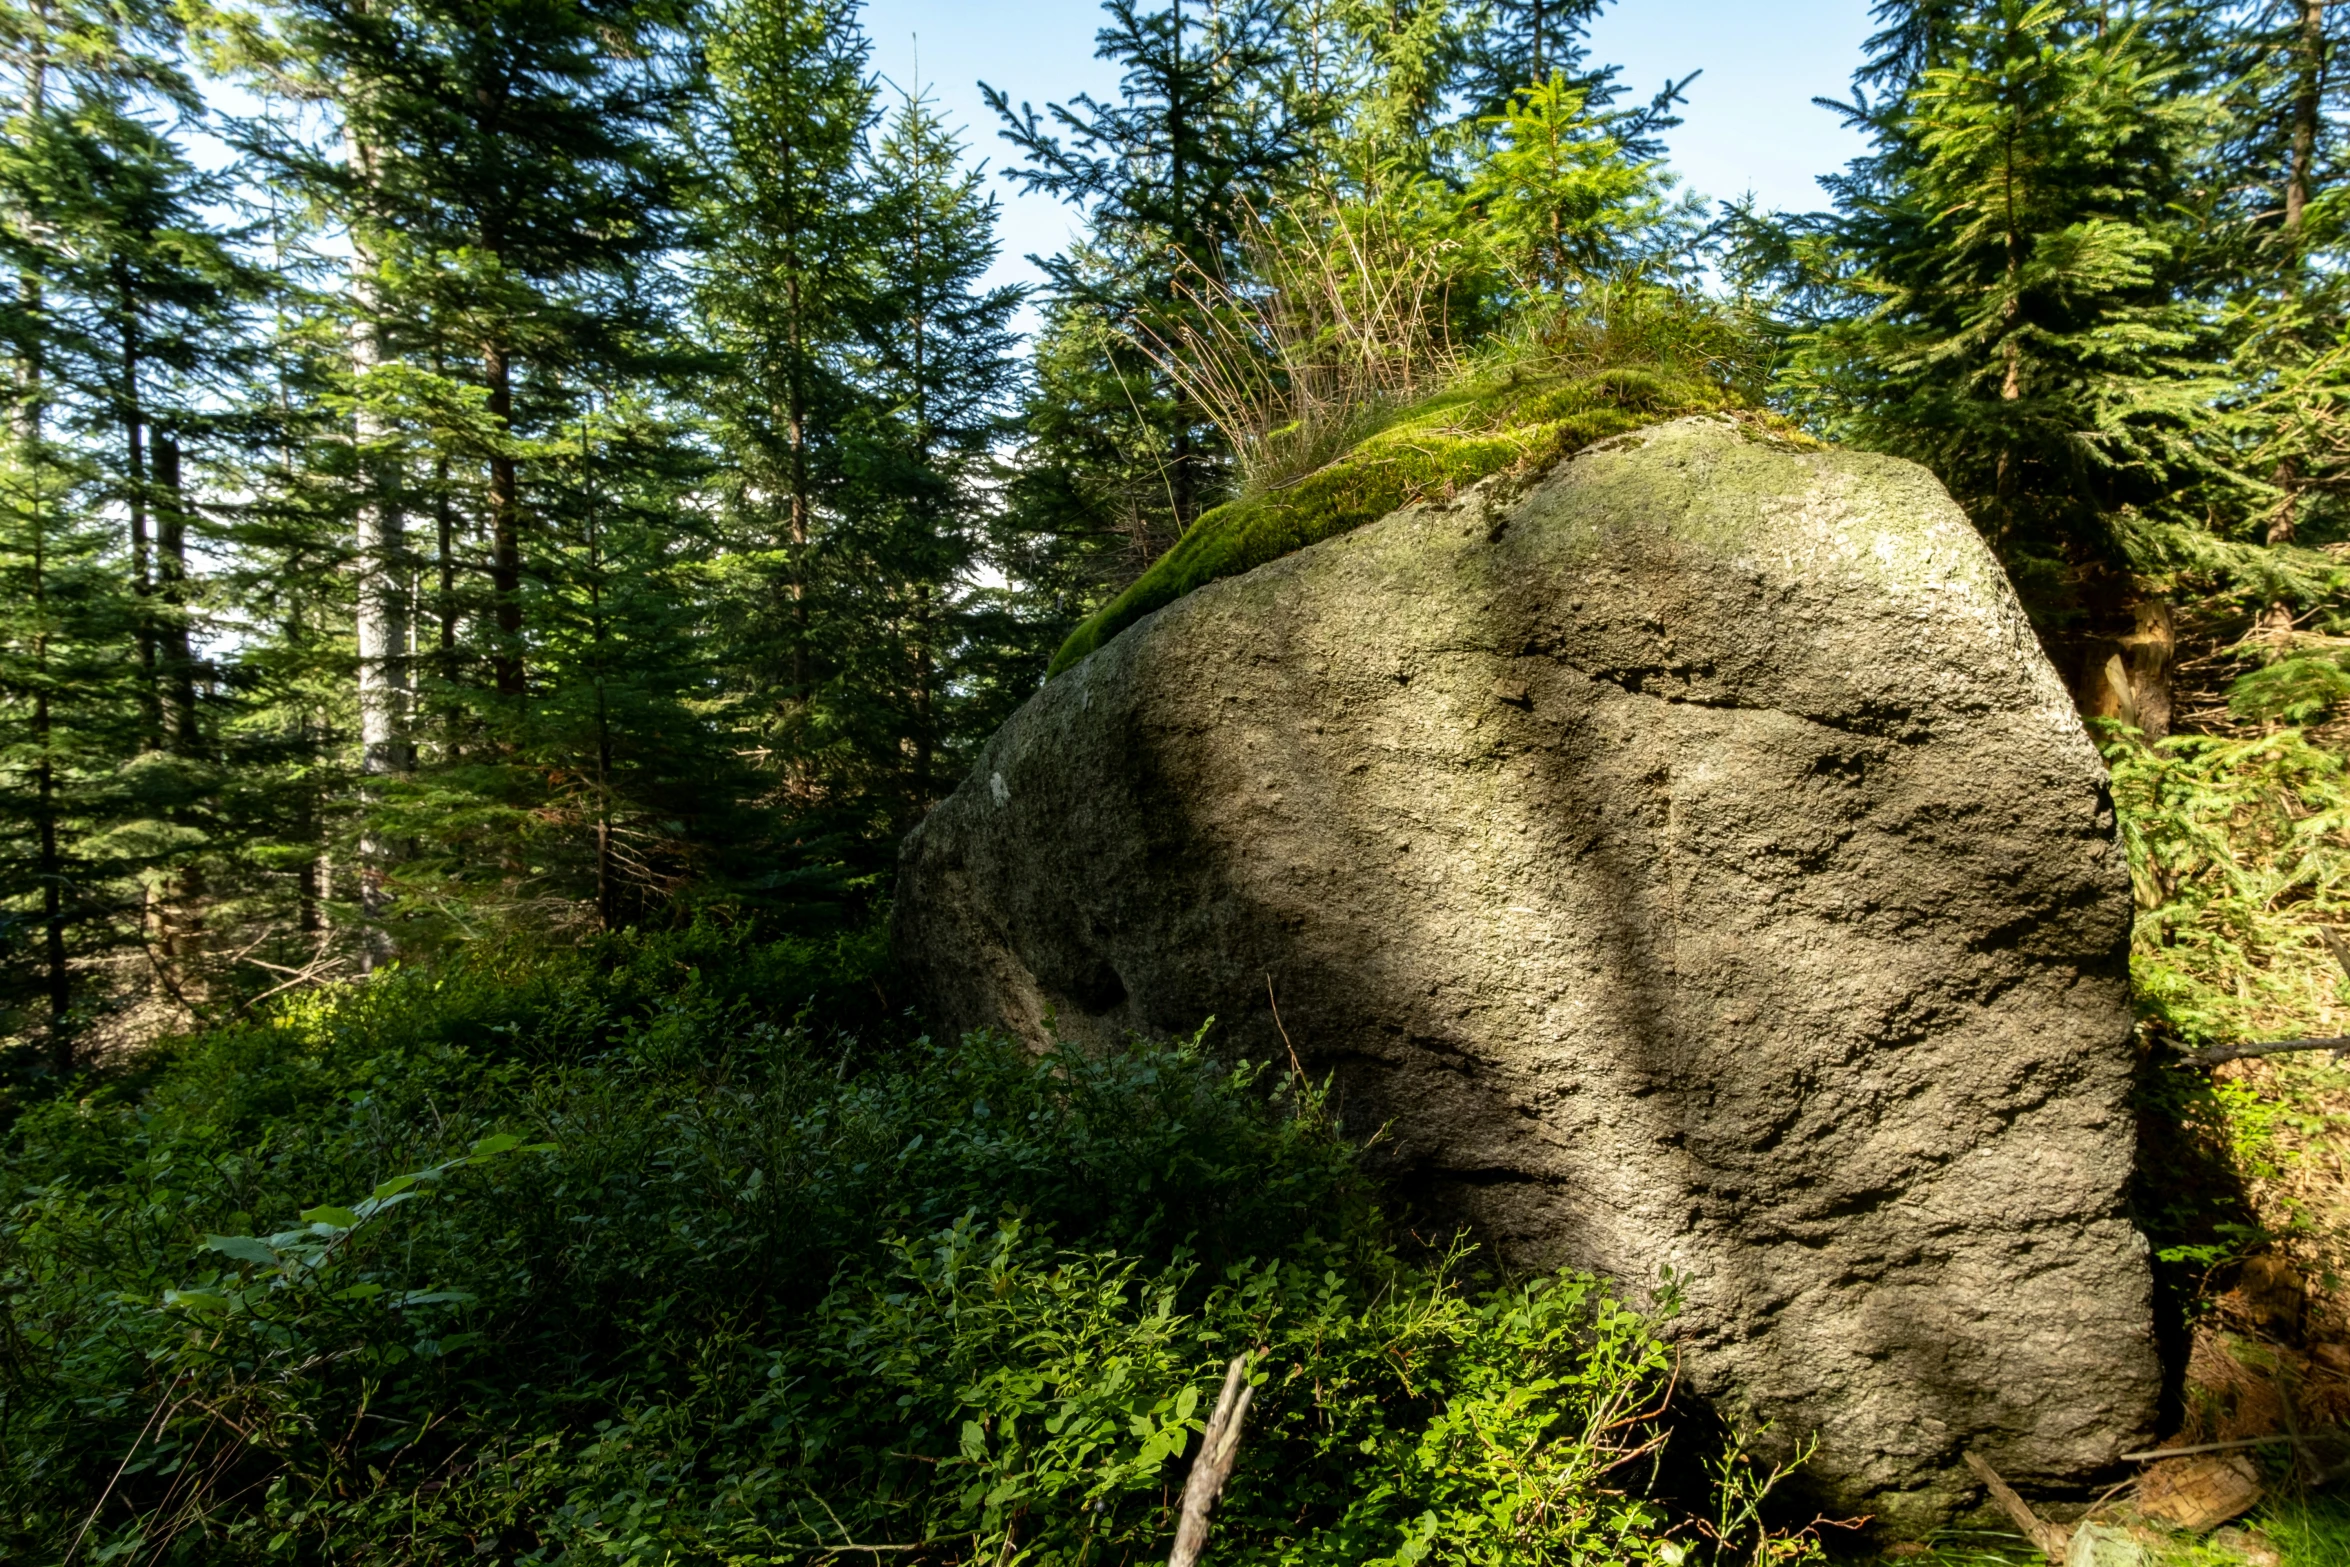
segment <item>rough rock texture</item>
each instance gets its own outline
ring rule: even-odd
[[[1279,1058],[1266,982],[1308,1067],[1338,1070],[1350,1126],[1386,1123],[1393,1173],[1421,1198],[1474,1223],[1515,1262],[1589,1266],[1644,1288],[1668,1266],[1683,1283],[1686,1375],[1704,1395],[1820,1443],[1812,1474],[1833,1501],[1907,1528],[1935,1521],[1973,1491],[1958,1454],[1971,1444],[2019,1486],[2078,1483],[2149,1433],[2158,1384],[2145,1245],[2121,1211],[2133,1150],[2124,938],[2131,904],[2102,767],[1987,549],[1929,474],[1897,459],[1770,445],[1724,419],[1688,418],[1600,444],[1515,495],[1491,486],[1410,510],[1193,594],[1136,625],[1041,692],[988,744],[971,776],[904,844],[896,943],[946,1023],[1085,1038],[1127,1028],[1188,1033],[1211,1013],[1236,1049]]]

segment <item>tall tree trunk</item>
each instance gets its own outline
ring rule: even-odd
[[[790,308],[790,371],[788,382],[787,436],[790,456],[790,488],[788,522],[791,568],[790,594],[793,623],[791,678],[793,700],[803,706],[811,699],[809,586],[807,557],[812,534],[810,479],[807,445],[807,398],[802,362],[805,347],[802,286],[795,263],[787,285]]]
[[[193,656],[188,617],[186,534],[187,516],[180,445],[173,435],[158,432],[154,437],[153,460],[160,616],[158,631],[161,689],[165,710],[165,741],[176,754],[193,758],[201,748]]]
[[[933,802],[936,743],[934,629],[936,617],[933,586],[927,583],[919,585],[914,623],[915,638],[913,668],[913,762],[911,786],[911,819],[906,825],[919,822]]]
[[[163,704],[158,686],[157,618],[154,612],[154,566],[149,514],[151,500],[140,377],[142,351],[137,304],[127,273],[118,259],[115,270],[121,320],[119,332],[118,415],[123,443],[133,593],[137,601],[135,642],[140,670],[145,749],[160,750],[164,743]]]
[[[1172,0],[1173,33],[1167,94],[1167,117],[1171,210],[1182,223],[1191,211],[1187,204],[1189,120],[1183,93],[1184,73],[1183,51],[1185,26],[1181,0]],[[1172,446],[1169,487],[1173,538],[1179,539],[1193,517],[1196,505],[1195,457],[1192,428],[1194,413],[1191,399],[1179,385],[1173,389],[1177,425]],[[1214,268],[1214,259],[1201,256],[1203,233],[1196,224],[1179,233],[1178,257],[1202,268]]]
[[[391,901],[386,881],[398,848],[381,823],[382,780],[408,772],[410,703],[408,561],[397,462],[383,452],[393,431],[370,400],[368,381],[382,363],[381,301],[375,260],[362,233],[354,236],[353,284],[356,313],[349,344],[357,402],[353,430],[360,484],[354,536],[357,573],[356,637],[361,756],[360,898],[364,925],[359,963],[365,973],[390,960],[396,950],[386,922]],[[373,157],[364,143],[350,143],[348,152],[365,188],[373,182]]]
[[[32,585],[36,628],[31,649],[34,675],[35,813],[38,876],[41,888],[43,957],[48,1005],[48,1042],[52,1069],[60,1078],[72,1072],[75,1046],[70,1027],[72,979],[66,945],[66,879],[59,820],[61,808],[55,749],[55,724],[50,687],[50,615],[45,500],[42,489],[46,383],[41,338],[44,299],[39,275],[29,269],[19,275],[17,291],[24,337],[17,358],[13,430],[21,470],[29,480],[28,518],[33,542]],[[48,0],[36,0],[23,107],[27,123],[37,125],[46,114]]]
[[[436,677],[444,687],[453,687],[457,678],[456,641],[457,613],[455,586],[454,531],[454,509],[449,495],[450,461],[445,452],[437,458],[435,469],[436,583],[437,644],[436,649]]]
[[[590,622],[595,703],[597,805],[595,879],[599,926],[607,932],[616,927],[617,880],[614,856],[612,774],[614,758],[613,734],[608,701],[608,647],[600,527],[592,476],[588,480],[586,518]],[[583,419],[580,456],[583,475],[591,474],[589,424]]]
[[[297,792],[296,817],[292,836],[295,842],[312,847],[297,872],[297,928],[304,936],[315,936],[325,929],[323,903],[331,892],[325,873],[326,851],[315,790],[306,785]],[[300,728],[306,751],[311,738],[308,716],[303,715]]]
[[[32,649],[34,672],[35,811],[39,878],[42,898],[43,949],[49,1007],[48,1032],[52,1067],[60,1077],[72,1071],[74,1043],[69,1025],[72,996],[72,981],[65,940],[66,914],[66,875],[59,830],[60,807],[49,668],[49,604],[46,545],[37,467],[34,473],[32,582],[36,629]],[[34,401],[31,423],[38,430],[38,402]]]
[[[44,959],[49,1007],[49,1038],[53,1069],[61,1076],[72,1071],[73,1041],[69,1026],[72,983],[65,941],[65,875],[58,830],[58,804],[53,749],[53,721],[45,678],[35,698],[36,788],[39,871],[42,893]],[[45,677],[45,637],[36,648],[36,666]]]
[[[180,446],[174,434],[153,431],[151,457],[156,538],[158,671],[164,742],[174,756],[195,759],[202,749],[189,621],[186,539],[187,515]],[[206,881],[203,865],[192,857],[179,872],[175,897],[163,910],[166,926],[162,952],[175,966],[172,989],[182,998],[200,997],[203,980],[185,967],[200,957],[204,945]]]
[[[2324,33],[2325,11],[2329,0],[2299,0],[2299,13],[2292,46],[2294,81],[2287,184],[2284,196],[2284,224],[2297,274],[2304,215],[2310,196],[2310,186],[2321,113],[2326,44]]]
[[[495,686],[501,695],[519,697],[526,691],[521,593],[520,504],[516,463],[507,444],[512,430],[513,401],[511,360],[503,343],[493,342],[485,349],[484,370],[489,392],[489,408],[499,443],[490,460],[489,505],[492,529],[490,573],[494,608],[495,640],[492,657]]]
[[[2325,40],[2324,31],[2326,0],[2300,0],[2291,49],[2294,76],[2287,174],[2283,205],[2285,286],[2290,307],[2299,305],[2305,279],[2303,232],[2310,191],[2322,104]],[[2293,456],[2281,457],[2271,475],[2277,495],[2266,533],[2267,542],[2276,546],[2294,541],[2304,475]],[[2290,322],[2288,334],[2298,340],[2298,320]]]

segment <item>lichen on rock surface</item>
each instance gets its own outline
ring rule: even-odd
[[[1826,1502],[1923,1528],[1973,1491],[1959,1454],[1974,1447],[2020,1487],[2080,1485],[2149,1433],[2158,1385],[2147,1259],[2122,1205],[2134,1147],[2125,945],[2132,903],[2101,764],[1986,546],[1928,473],[1893,458],[1789,447],[1721,417],[1691,417],[1600,442],[1525,480],[1430,499],[1193,592],[1142,620],[1042,689],[987,745],[969,779],[904,844],[894,940],[941,1023],[1076,1037],[1193,1030],[1211,1014],[1229,1050],[1284,1060],[1267,990],[1309,1070],[1336,1072],[1345,1117],[1414,1200],[1472,1224],[1511,1264],[1592,1266],[1638,1289],[1674,1275],[1687,1382],[1727,1411],[1819,1445],[1810,1471]]]

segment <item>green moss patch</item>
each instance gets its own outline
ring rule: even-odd
[[[1331,463],[1289,483],[1249,494],[1201,515],[1174,546],[1119,596],[1074,631],[1055,655],[1049,674],[1059,675],[1135,621],[1213,580],[1238,574],[1363,525],[1418,500],[1443,495],[1502,471],[1539,472],[1584,445],[1673,416],[1721,410],[1733,403],[1730,394],[1701,380],[1646,369],[1615,368],[1584,375],[1514,373],[1461,387],[1410,409]]]

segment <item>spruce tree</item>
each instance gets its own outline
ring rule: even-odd
[[[1936,11],[1889,30],[1869,71],[1900,86],[1891,98],[1851,108],[1878,145],[1834,186],[1839,212],[1812,233],[1813,277],[1830,279],[1831,315],[1800,334],[1789,376],[1793,394],[1836,438],[1913,457],[1930,465],[2000,550],[2036,615],[2052,634],[2083,611],[2084,577],[2120,563],[2115,518],[2127,507],[2154,504],[2195,462],[2195,349],[2200,328],[2181,261],[2182,215],[2192,210],[2191,155],[2206,108],[2140,24],[2097,7],[2046,0],[1996,0],[1953,17]]]
[[[6,13],[13,114],[0,165],[0,244],[18,279],[7,323],[14,364],[6,546],[16,620],[9,637],[9,794],[39,892],[47,1035],[58,1066],[70,1059],[76,976],[119,943],[145,946],[143,972],[181,1004],[202,999],[193,960],[209,862],[230,851],[209,772],[192,622],[196,607],[188,539],[199,514],[189,465],[223,395],[234,396],[239,302],[254,286],[198,212],[221,196],[174,143],[169,124],[197,112],[195,92],[175,63],[176,29],[163,8],[32,6]],[[91,1004],[127,1005],[146,985],[132,977],[104,985]]]
[[[677,10],[656,0],[496,5],[290,0],[281,18],[290,89],[332,104],[334,142],[276,141],[276,162],[350,233],[347,505],[357,574],[362,768],[378,778],[360,869],[378,922],[390,918],[383,879],[431,880],[451,856],[423,840],[465,821],[468,872],[535,895],[529,838],[550,773],[533,749],[535,704],[561,694],[532,674],[536,603],[566,590],[558,516],[576,510],[575,471],[553,458],[592,400],[628,394],[670,372],[662,270],[680,170],[668,134],[683,80]],[[409,692],[421,672],[435,733],[418,733]],[[419,560],[410,526],[431,518],[434,556]],[[480,810],[450,810],[452,788]],[[418,761],[440,774],[401,780]],[[414,873],[395,868],[414,849]]]
[[[991,729],[1001,711],[966,675],[974,612],[984,607],[970,580],[992,504],[994,445],[1004,430],[1018,374],[1011,321],[1022,291],[981,283],[998,252],[996,201],[985,193],[983,172],[964,163],[962,143],[920,94],[907,94],[879,132],[866,159],[875,281],[853,373],[870,409],[855,431],[857,473],[845,505],[844,532],[858,536],[850,552],[870,563],[860,578],[871,594],[853,620],[880,657],[862,659],[861,702],[872,713],[863,750],[889,762],[881,778],[888,834],[904,832],[944,792],[947,768],[979,737],[962,709],[976,697],[978,722]]]
[[[1293,92],[1286,7],[1277,0],[1239,0],[1218,6],[1180,0],[1147,11],[1140,0],[1104,0],[1108,20],[1097,36],[1097,57],[1117,64],[1122,75],[1115,102],[1081,95],[1041,113],[981,84],[1022,162],[1007,174],[1023,188],[1055,197],[1085,211],[1088,241],[1042,263],[1063,320],[1053,329],[1058,342],[1081,353],[1064,374],[1040,374],[1036,397],[1058,402],[1057,413],[1036,409],[1036,427],[1120,419],[1117,404],[1128,403],[1146,462],[1158,471],[1161,502],[1145,502],[1129,521],[1145,560],[1167,546],[1211,501],[1223,476],[1213,427],[1121,335],[1135,315],[1182,310],[1175,281],[1190,267],[1216,277],[1235,275],[1241,263],[1237,242],[1244,225],[1267,208],[1313,147],[1325,103]]]
[[[721,488],[729,679],[749,747],[759,756],[796,840],[819,861],[856,833],[825,815],[834,800],[829,781],[853,750],[826,698],[833,675],[827,606],[849,563],[833,548],[844,477],[843,433],[865,410],[850,364],[872,298],[871,241],[859,156],[875,98],[866,76],[867,43],[846,0],[736,0],[714,13],[708,48],[710,98],[697,130],[704,168],[696,306],[704,342],[727,366],[709,397],[725,468]]]
[[[2320,0],[2290,0],[2227,32],[2227,132],[2212,149],[2212,176],[2234,198],[2206,243],[2211,270],[2221,275],[2233,343],[2230,368],[2243,389],[2234,402],[2232,429],[2249,476],[2265,490],[2261,537],[2273,545],[2338,532],[2342,492],[2350,482],[2350,362],[2339,347],[2350,307],[2341,279],[2342,220],[2333,211],[2347,153],[2340,122],[2346,88],[2338,57],[2350,24]]]

